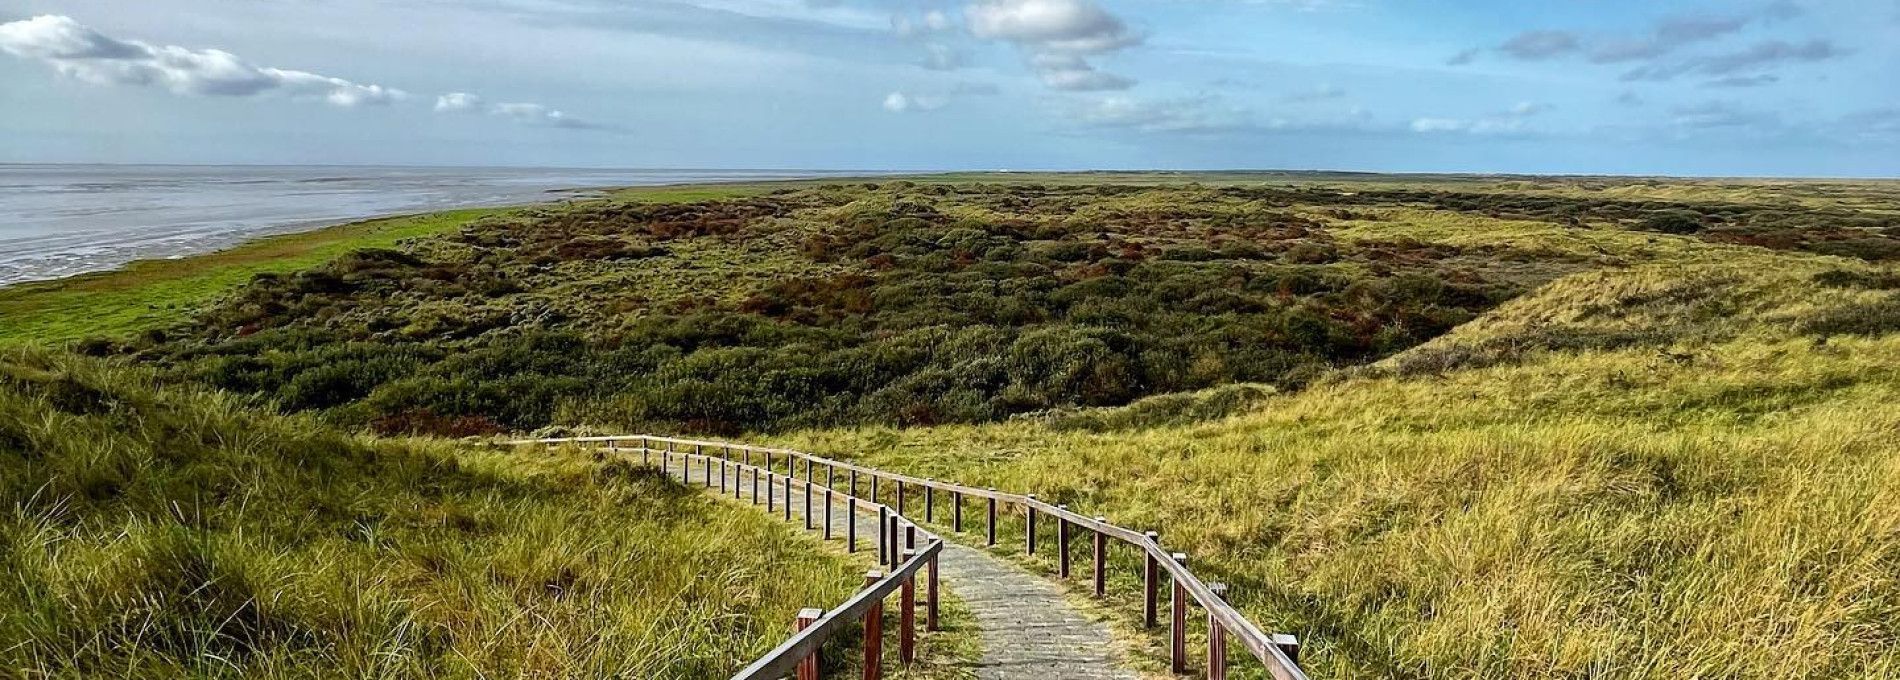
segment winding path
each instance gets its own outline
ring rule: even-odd
[[[973,673],[982,680],[1139,680],[1140,675],[1121,666],[1116,657],[1118,647],[1106,625],[1089,619],[1073,607],[1058,584],[1027,572],[981,550],[946,540],[939,567],[945,589],[957,595],[972,613],[982,641],[982,655]],[[823,494],[814,492],[811,503],[814,519],[805,523],[803,483],[793,484],[790,518],[800,527],[812,526],[811,532],[822,532]],[[731,489],[742,489],[740,498],[751,501],[750,481],[735,471],[730,476],[715,465],[709,492],[719,494],[723,475],[727,498],[734,498]],[[855,518],[860,549],[876,551],[877,519],[875,512],[860,512]],[[667,473],[707,488],[705,467],[677,458]],[[835,539],[844,540],[846,501],[834,501]],[[784,517],[785,507],[774,507],[772,512]],[[784,490],[780,487],[778,500],[784,502]],[[758,509],[766,509],[762,498]]]

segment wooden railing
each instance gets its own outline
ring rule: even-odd
[[[753,472],[753,503],[758,503],[759,474],[767,477],[766,503],[773,502],[773,480],[783,480],[786,518],[790,517],[791,492],[800,460],[804,463],[808,529],[812,521],[809,508],[819,466],[825,470],[821,487],[828,495],[837,489],[838,471],[848,472],[847,505],[880,512],[879,548],[881,563],[892,565],[889,575],[869,574],[865,588],[841,606],[813,618],[811,609],[800,613],[802,630],[734,676],[735,680],[776,679],[796,672],[801,680],[817,679],[816,653],[823,643],[859,620],[864,623],[867,678],[873,678],[881,644],[881,603],[894,591],[903,590],[905,597],[900,634],[900,658],[910,662],[912,595],[918,570],[928,571],[928,626],[936,630],[936,566],[942,538],[906,516],[906,485],[924,489],[924,523],[935,523],[936,493],[950,493],[953,531],[962,533],[965,498],[984,499],[986,507],[986,544],[996,545],[998,508],[1019,507],[1025,515],[1025,551],[1033,556],[1038,548],[1038,518],[1045,515],[1057,521],[1059,576],[1070,577],[1072,528],[1080,528],[1093,534],[1093,593],[1105,595],[1109,538],[1136,548],[1144,556],[1142,625],[1156,627],[1162,573],[1171,580],[1170,661],[1173,672],[1186,673],[1189,601],[1203,609],[1207,619],[1207,677],[1224,680],[1228,639],[1250,652],[1277,680],[1305,680],[1308,676],[1297,666],[1298,640],[1290,635],[1268,635],[1225,601],[1225,585],[1201,581],[1189,568],[1186,555],[1164,551],[1155,532],[1134,530],[1027,496],[898,474],[796,451],[716,441],[639,435],[518,440],[507,444],[596,445],[609,450],[659,454],[665,467],[670,456],[684,456],[690,483],[691,462],[705,466],[705,484],[712,485],[710,467],[718,461],[722,485],[733,470]],[[881,480],[895,484],[895,508],[876,501]],[[896,546],[901,528],[912,546],[920,533],[926,540],[923,550],[903,553]],[[869,477],[871,500],[857,497],[861,475]],[[855,521],[847,520],[849,549],[856,550]],[[775,456],[784,461],[785,474],[775,472]],[[829,502],[825,514],[826,536],[831,536]],[[753,466],[753,456],[762,456],[761,466]],[[732,491],[738,499],[740,485],[734,482]]]

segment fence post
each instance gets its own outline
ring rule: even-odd
[[[916,547],[917,526],[913,523],[906,523],[905,538],[906,541],[905,548],[914,550]]]
[[[1153,551],[1144,547],[1144,595],[1143,624],[1144,628],[1154,628],[1157,623],[1157,613],[1159,578],[1159,562]],[[1145,535],[1150,546],[1158,546],[1158,533],[1153,531],[1146,531]]]
[[[1225,631],[1210,610],[1207,618],[1208,632],[1208,649],[1207,676],[1208,680],[1226,680],[1226,646]],[[1227,586],[1220,583],[1209,584],[1209,588],[1220,601],[1224,602]]]
[[[963,499],[960,491],[952,491],[953,517],[953,531],[959,534],[963,532]]]
[[[821,663],[819,651],[815,650],[799,663],[797,674],[798,680],[819,680],[819,671]],[[803,631],[823,616],[823,609],[808,608],[800,611],[796,620],[795,630]]]
[[[773,513],[776,509],[776,502],[774,474],[769,471],[765,473],[765,496],[768,513]]]
[[[1027,498],[1031,503],[1025,505],[1027,512],[1026,545],[1026,553],[1033,556],[1036,550],[1037,534],[1037,512],[1033,504],[1036,498],[1035,494],[1028,494]]]
[[[711,473],[713,468],[712,459],[708,457],[702,457],[702,461],[704,469],[704,480],[705,488],[710,489],[714,486]]]
[[[933,554],[927,563],[928,585],[926,611],[926,630],[933,632],[940,630],[939,621],[939,559],[941,552]]]
[[[889,520],[889,529],[887,539],[890,544],[888,552],[890,559],[890,565],[894,571],[901,562],[900,558],[901,552],[900,541],[901,535],[900,524],[903,520],[901,515],[893,513]]]
[[[889,525],[889,506],[878,505],[878,521],[879,525],[878,536],[878,560],[880,564],[890,564],[890,557],[888,553],[889,543],[887,536],[887,529]]]
[[[854,469],[849,471],[849,491],[847,495],[854,497],[858,495],[858,471]]]
[[[834,465],[828,463],[826,464],[827,474],[825,484],[825,488],[835,488],[835,473],[836,469]]]
[[[1186,650],[1188,594],[1185,587],[1177,577],[1172,581],[1172,592],[1171,669],[1175,674],[1185,673],[1187,669]],[[1171,557],[1176,564],[1186,565],[1186,555],[1182,553],[1172,553]]]
[[[1271,642],[1283,652],[1296,666],[1299,662],[1300,644],[1296,636],[1289,634],[1272,634]]]
[[[828,487],[824,489],[823,536],[824,540],[831,540],[833,537],[832,522],[833,510],[833,490]]]
[[[751,499],[752,504],[756,505],[759,503],[760,493],[759,485],[760,479],[760,471],[757,467],[750,468],[752,478]]]
[[[899,650],[900,661],[907,665],[914,661],[915,651],[915,608],[916,590],[915,586],[916,576],[912,573],[904,578],[901,588],[900,605],[900,627]],[[903,559],[900,563],[906,563],[915,556],[914,550],[905,550],[902,554]]]
[[[812,511],[812,506],[813,484],[808,478],[804,483],[804,496],[803,500],[804,512],[803,522],[806,531],[810,531],[813,527],[814,517]]]
[[[786,522],[792,520],[792,496],[794,476],[789,475],[784,477],[783,490],[784,493],[783,518]]]
[[[728,489],[729,461],[722,458],[719,463],[720,471],[720,475],[718,487],[722,497]]]
[[[870,492],[871,491],[869,499],[873,502],[879,502],[879,477],[875,474],[871,474]]]
[[[987,498],[987,546],[994,546],[996,541],[997,502],[994,496],[996,490],[995,487],[988,487],[988,491],[992,494]]]
[[[927,482],[924,486],[926,494],[925,503],[925,518],[927,523],[934,523],[934,479],[926,479]]]
[[[1063,515],[1058,515],[1058,574],[1060,578],[1066,579],[1070,577],[1071,570],[1070,539],[1070,528],[1071,524]],[[1059,510],[1067,511],[1067,505],[1057,505]]]
[[[1107,549],[1106,533],[1098,529],[1093,535],[1093,574],[1094,596],[1100,598],[1105,596],[1105,585]],[[1107,518],[1099,516],[1094,519],[1098,524],[1107,525]]]
[[[864,680],[879,680],[881,676],[882,639],[883,623],[883,600],[879,597],[866,612],[863,619],[862,645],[864,653],[862,676]],[[873,570],[866,573],[864,588],[871,588],[884,577],[881,572]]]
[[[855,496],[847,495],[847,503],[846,524],[848,553],[853,553],[857,551],[857,526],[856,512],[857,500]]]

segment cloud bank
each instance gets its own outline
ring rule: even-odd
[[[388,105],[411,98],[405,90],[298,70],[258,66],[224,50],[189,48],[113,38],[63,15],[43,15],[0,24],[0,51],[47,64],[63,76],[98,85],[156,86],[179,95],[242,97],[278,95],[301,101],[319,101],[341,108]],[[500,103],[489,105],[476,95],[458,92],[438,96],[434,107],[437,112],[479,111],[522,123],[572,129],[605,129],[599,125],[578,120],[561,111],[536,103]]]
[[[234,96],[239,97],[279,94],[296,99],[319,100],[334,106],[386,105],[408,97],[403,90],[296,70],[256,66],[231,53],[215,49],[195,49],[111,38],[66,16],[44,15],[0,25],[0,49],[15,56],[44,62],[63,75],[98,85],[158,86],[180,95]]]

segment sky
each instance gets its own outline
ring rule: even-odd
[[[894,170],[1015,169],[1301,169],[1366,171],[1900,177],[1900,0],[645,0],[9,0],[0,7],[0,162],[341,164]]]

